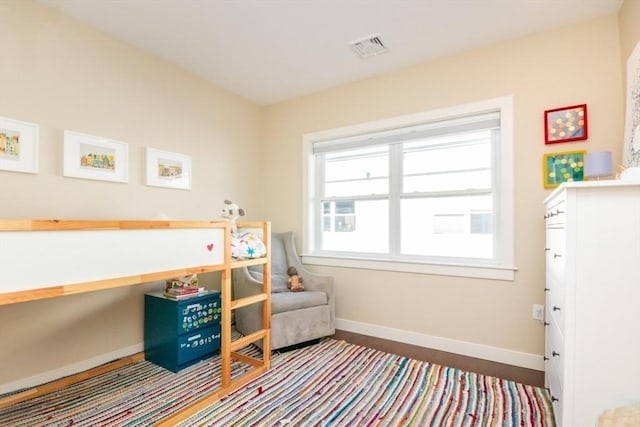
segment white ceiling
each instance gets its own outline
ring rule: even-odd
[[[624,0],[38,0],[44,3],[145,50],[153,53],[229,90],[260,104],[269,104],[499,41],[543,31],[618,11]],[[346,43],[378,32],[389,49],[387,53],[360,60]]]

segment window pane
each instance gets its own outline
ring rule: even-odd
[[[440,257],[492,259],[493,255],[493,230],[492,195],[487,195],[475,196],[403,199],[401,203],[401,253],[407,255],[435,256]]]
[[[480,189],[488,189],[492,187],[491,176],[491,135],[489,130],[480,132],[476,131],[441,137],[424,139],[403,144],[403,192],[426,192]]]
[[[325,215],[324,225],[322,236],[322,250],[329,251],[371,253],[385,253],[389,252],[388,233],[388,200],[377,200],[375,201],[350,201],[353,205],[353,214],[346,214],[338,213],[338,205],[345,201],[322,202],[332,204],[331,215]],[[333,227],[327,227],[327,218],[331,218]]]
[[[490,130],[485,130],[431,138],[404,143],[403,147],[404,155],[403,171],[405,175],[417,174],[427,172],[436,172],[482,168],[491,168],[491,134]]]
[[[389,155],[387,146],[378,146],[325,154],[325,171],[324,194],[328,197],[380,194],[387,194],[389,186]]]
[[[403,193],[420,192],[454,191],[459,190],[484,189],[491,189],[492,183],[490,170],[480,170],[476,171],[431,174],[411,176],[405,176],[403,182]]]

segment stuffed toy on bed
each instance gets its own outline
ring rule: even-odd
[[[236,204],[228,200],[224,200],[225,205],[222,210],[222,216],[229,220],[231,231],[231,256],[235,259],[247,259],[260,258],[266,256],[266,247],[260,238],[252,232],[238,232],[236,220],[241,216],[245,216],[245,211]]]
[[[230,225],[232,234],[237,234],[238,232],[236,221],[239,217],[245,215],[245,211],[236,204],[229,200],[225,200],[224,203],[225,205],[222,210],[222,217],[228,219]]]

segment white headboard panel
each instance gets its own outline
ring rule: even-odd
[[[160,279],[176,275],[224,269],[225,255],[224,241],[228,226],[226,222],[168,221],[122,221],[118,222],[84,221],[29,221],[30,226],[15,226],[16,222],[0,221],[0,304],[16,301],[2,301],[17,293],[22,296],[17,300],[25,300],[57,295],[131,284]],[[51,295],[24,298],[27,291],[45,291]]]

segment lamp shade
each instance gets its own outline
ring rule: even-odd
[[[607,177],[612,175],[612,153],[609,151],[601,151],[599,152],[595,152],[587,153],[585,160],[585,177],[590,178],[594,178]]]

